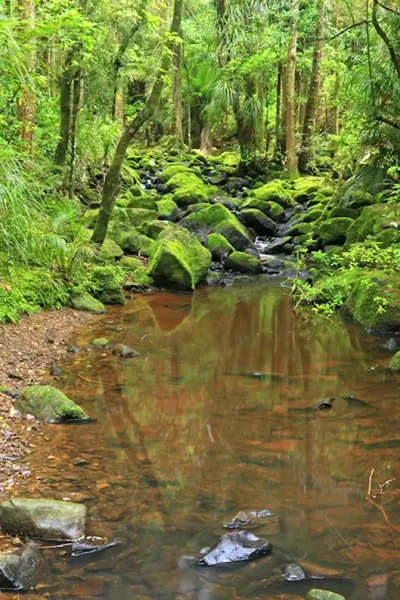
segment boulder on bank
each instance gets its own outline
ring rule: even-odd
[[[397,234],[400,227],[400,206],[396,204],[376,204],[363,209],[359,217],[351,223],[347,233],[347,245],[358,242],[362,242],[371,236],[376,236],[388,230],[393,231]]]
[[[6,534],[52,541],[69,540],[76,540],[84,537],[87,510],[84,504],[46,499],[28,498],[14,498],[0,504],[0,527]]]
[[[133,227],[128,225],[129,224],[110,223],[109,232],[109,237],[115,241],[124,251],[131,254],[135,254],[139,253],[145,257],[149,257],[155,248],[155,241],[142,234]]]
[[[185,206],[200,202],[207,202],[217,191],[216,187],[206,185],[196,174],[190,173],[178,173],[166,182],[168,189],[173,191],[172,199],[178,206]]]
[[[211,255],[210,251],[202,246],[198,239],[186,230],[180,227],[176,227],[172,230],[168,229],[162,232],[159,236],[156,249],[149,263],[149,273],[158,285],[185,290],[193,290],[197,284],[206,279],[209,268],[211,264]]]
[[[256,234],[269,236],[273,237],[276,233],[276,226],[273,220],[266,216],[264,213],[257,209],[250,209],[243,209],[241,213],[242,217],[244,221],[245,225],[253,229]]]
[[[146,222],[155,220],[158,218],[158,214],[156,210],[150,210],[142,208],[127,208],[126,211],[128,219],[132,226],[138,229]]]
[[[86,420],[89,418],[82,408],[69,399],[63,392],[51,386],[28,386],[22,390],[21,394],[16,401],[16,406],[22,413],[31,414],[40,420],[52,423],[58,423],[67,421]]]
[[[301,177],[294,181],[294,188],[293,197],[295,201],[299,203],[303,203],[307,202],[315,197],[318,192],[322,187],[324,183],[324,179],[320,177],[312,176],[308,176],[304,177]]]
[[[294,204],[291,192],[284,187],[283,181],[276,179],[258,188],[251,191],[249,195],[252,198],[266,202],[274,201],[284,208],[288,208]]]
[[[328,219],[319,227],[318,234],[321,239],[325,245],[329,244],[334,245],[340,244],[343,245],[346,241],[347,232],[352,224],[353,224],[353,220],[347,217],[338,217],[336,218]]]
[[[124,279],[123,273],[119,267],[107,266],[98,266],[92,268],[90,275],[91,277],[91,290],[94,296],[104,304],[112,305],[119,304],[124,304],[125,300],[122,289],[122,283]]]
[[[228,257],[224,264],[225,269],[236,272],[247,274],[251,273],[256,274],[261,272],[261,263],[259,259],[252,256],[244,252],[235,251]]]
[[[10,553],[0,553],[0,589],[19,591],[17,590],[27,590],[35,584],[38,572],[42,564],[42,557],[36,545],[32,541],[21,551]]]
[[[82,293],[84,294],[76,295],[71,297],[71,303],[73,307],[77,310],[89,312],[93,314],[104,314],[106,311],[105,306],[98,300],[88,293]]]
[[[211,253],[214,260],[220,260],[222,256],[231,254],[234,250],[234,248],[228,241],[225,237],[216,233],[212,233],[207,236],[207,246]]]
[[[158,201],[157,200],[157,205],[158,213],[160,217],[171,218],[177,210],[178,208],[177,204],[171,199],[173,198],[164,198]]]
[[[284,209],[281,205],[274,201],[267,201],[252,197],[245,200],[241,205],[242,211],[246,209],[255,209],[260,211],[270,218],[276,221],[280,221],[284,213]]]

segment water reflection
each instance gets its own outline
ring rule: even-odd
[[[193,296],[162,293],[139,297],[122,309],[116,308],[89,331],[80,330],[75,341],[81,347],[102,334],[140,350],[141,358],[123,361],[101,350],[82,352],[64,365],[67,373],[62,388],[99,420],[83,429],[53,429],[54,463],[49,465],[46,479],[38,485],[37,493],[85,498],[90,507],[91,526],[96,533],[123,536],[124,550],[119,554],[72,568],[57,564],[50,589],[59,598],[185,598],[196,599],[305,597],[306,589],[275,583],[283,556],[299,561],[312,573],[331,577],[323,587],[347,594],[348,598],[398,598],[400,571],[399,534],[384,521],[381,513],[365,501],[370,470],[374,466],[376,487],[398,472],[398,425],[399,387],[396,379],[382,371],[367,369],[386,360],[381,340],[368,335],[356,326],[336,320],[309,324],[296,317],[282,288],[253,286],[231,288],[202,288]],[[274,544],[274,557],[230,571],[193,568],[191,559],[202,547],[212,545],[222,532],[221,525],[241,509],[270,509],[280,517],[259,533]],[[343,401],[326,414],[308,408],[329,395],[359,398],[362,402]],[[389,494],[383,498],[388,519],[395,524],[398,515],[396,499]],[[74,466],[83,457],[88,466]],[[353,580],[355,588],[343,581],[344,577]],[[105,328],[120,326],[122,333]]]

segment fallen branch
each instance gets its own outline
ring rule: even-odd
[[[372,492],[372,481],[375,469],[376,468],[372,468],[369,477],[368,494],[367,492],[366,500],[380,511],[387,525],[395,532],[400,534],[400,527],[395,526],[391,523],[387,514],[384,508],[375,501],[378,496],[382,496],[388,493],[393,493],[383,489],[387,486],[396,479],[391,479],[382,484],[378,484],[379,486],[379,492],[375,496]]]

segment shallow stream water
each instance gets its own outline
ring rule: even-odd
[[[77,332],[74,343],[83,349],[63,362],[64,374],[56,384],[86,409],[94,420],[86,425],[48,426],[46,443],[31,460],[44,463],[41,479],[28,483],[20,493],[83,501],[89,508],[89,533],[121,539],[121,545],[102,554],[72,561],[65,550],[48,551],[49,568],[32,599],[102,599],[276,600],[305,598],[308,589],[317,586],[344,594],[347,600],[396,599],[400,598],[400,557],[399,450],[400,380],[382,368],[391,356],[382,346],[387,339],[369,335],[357,325],[337,318],[308,322],[294,314],[287,289],[278,284],[254,284],[235,287],[198,289],[194,295],[177,295],[161,292],[138,297]],[[221,526],[240,510],[260,510],[266,508],[277,514],[253,533],[272,542],[272,556],[231,568],[202,568],[192,565],[202,548],[213,545],[224,531]],[[284,561],[300,563],[309,575],[328,577],[308,583],[282,583],[278,566]],[[142,356],[134,359],[119,359],[106,349],[86,349],[99,336],[134,347]],[[339,397],[331,410],[323,411],[310,407],[327,396]],[[385,481],[397,477],[372,504],[367,498],[372,467],[371,492],[376,494]]]

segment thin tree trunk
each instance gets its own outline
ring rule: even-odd
[[[182,64],[182,45],[179,40],[175,45],[173,60],[173,74],[172,91],[173,113],[173,133],[175,136],[179,145],[183,145],[184,141],[183,126],[183,117],[182,94],[181,66]]]
[[[145,105],[142,109],[125,129],[119,141],[111,164],[106,176],[103,190],[102,201],[99,214],[92,237],[92,241],[99,244],[103,243],[107,233],[109,222],[114,205],[115,199],[119,184],[121,168],[126,155],[127,150],[134,137],[139,130],[154,113],[158,105],[164,85],[164,81],[165,73],[169,70],[171,52],[173,51],[173,41],[169,41],[163,54],[160,67],[150,95]],[[171,36],[178,35],[181,27],[183,4],[183,0],[174,0],[174,12],[170,30]]]
[[[200,140],[200,153],[206,156],[212,153],[213,146],[210,127],[209,123],[206,121],[201,131]]]
[[[385,44],[388,50],[394,67],[396,71],[399,78],[400,78],[400,53],[397,52],[395,45],[380,24],[378,20],[377,13],[378,5],[377,0],[373,0],[372,15],[372,21],[375,29],[378,34],[381,38]]]
[[[313,138],[317,115],[319,99],[322,54],[325,18],[325,0],[318,0],[317,5],[316,37],[314,47],[312,71],[303,129],[301,150],[299,156],[299,167],[301,172],[306,172],[313,157]]]
[[[59,139],[55,154],[55,162],[57,166],[62,167],[65,165],[66,158],[68,150],[70,130],[71,112],[71,101],[72,81],[73,79],[71,65],[72,56],[70,53],[67,57],[62,73],[60,85],[60,116]]]
[[[287,166],[289,177],[298,177],[298,162],[296,144],[296,130],[295,107],[295,82],[298,34],[297,25],[299,10],[299,0],[292,0],[291,7],[291,29],[287,61],[285,116],[286,149],[287,159]]]
[[[121,89],[117,92],[115,100],[115,118],[122,126],[124,122],[124,95],[122,89]]]
[[[275,131],[275,147],[274,156],[275,160],[279,160],[282,156],[283,151],[282,134],[282,98],[283,76],[283,66],[281,60],[278,64],[277,78],[276,85],[276,108]]]
[[[71,117],[71,154],[70,158],[69,181],[68,191],[70,199],[74,196],[75,186],[75,169],[76,157],[77,135],[77,131],[78,119],[81,106],[82,84],[82,70],[77,67],[73,82],[72,114]]]
[[[17,109],[18,119],[21,124],[21,136],[30,151],[33,152],[34,133],[34,129],[36,110],[36,98],[34,93],[27,84],[21,87],[18,102],[18,111]],[[34,0],[18,0],[19,15],[22,22],[22,29],[23,35],[28,37],[35,25],[35,5]],[[28,47],[27,66],[29,72],[33,73],[35,66],[35,53],[33,47]]]
[[[335,75],[334,98],[334,105],[332,113],[332,131],[334,135],[338,136],[340,132],[340,97],[341,83],[339,66],[340,54],[340,45],[338,39],[336,39],[335,42],[336,71]],[[340,20],[340,13],[339,0],[335,0],[335,6],[334,8],[335,12],[334,16],[335,20],[335,26],[337,30],[339,30]]]

